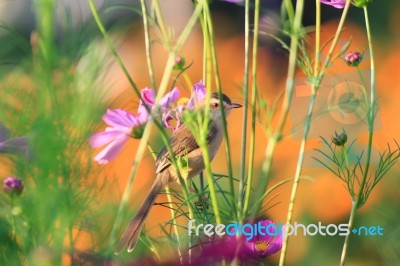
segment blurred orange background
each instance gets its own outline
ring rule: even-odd
[[[400,50],[400,34],[398,30],[400,3],[397,8],[391,11],[391,30],[394,37],[391,42],[381,42],[379,38],[374,39],[378,95],[380,103],[380,118],[382,126],[374,135],[374,147],[381,151],[386,148],[387,143],[393,143],[393,139],[399,139],[400,125],[395,118],[400,111]],[[351,206],[350,198],[343,182],[322,168],[304,168],[303,175],[313,179],[302,179],[295,207],[294,220],[301,221],[305,214],[324,223],[337,223],[347,221]],[[229,34],[232,29],[224,16],[215,13],[213,22],[224,27],[216,27],[218,61],[223,91],[236,102],[243,102],[241,93],[244,67],[244,34]],[[269,104],[284,91],[287,63],[285,56],[277,53],[272,49],[260,48],[258,56],[258,84],[260,92]],[[139,88],[149,87],[150,83],[146,64],[143,27],[140,21],[131,26],[131,31],[125,35],[118,49],[119,53]],[[138,142],[131,140],[116,160],[105,166],[95,166],[107,179],[105,188],[101,195],[101,201],[119,203],[128,178]],[[115,62],[107,70],[107,84],[111,84],[108,97],[110,108],[123,108],[135,112],[138,101],[126,78]],[[278,146],[274,160],[271,185],[294,176],[300,143],[288,135]],[[131,195],[129,212],[133,214],[149,189],[154,179],[154,164],[151,154],[147,153],[139,168]],[[182,52],[188,63],[194,62],[187,72],[194,84],[202,78],[202,54],[203,46],[201,30],[198,26],[188,40]],[[368,202],[359,212],[374,212],[374,207],[384,198],[399,202],[398,184],[395,180],[399,168],[397,164],[389,174],[374,190]],[[232,112],[228,120],[234,170],[238,176],[240,159],[243,110]],[[352,40],[349,51],[367,51],[368,45],[364,27],[348,21],[340,40]],[[278,189],[279,196],[274,202],[279,204],[270,209],[266,214],[276,221],[285,221],[291,187],[290,183]],[[170,213],[168,209],[155,205],[145,225],[151,235],[156,236],[160,233],[159,224],[170,219]],[[288,255],[288,262],[297,262],[309,251],[309,239],[305,237],[297,237],[290,240]],[[153,60],[155,71],[156,83],[159,84],[167,57],[166,49],[161,45],[156,43],[152,47]],[[258,124],[256,135],[256,165],[255,174],[259,173],[267,142],[262,124]],[[212,164],[214,173],[227,173],[225,151],[222,147]],[[338,23],[336,19],[324,23],[322,27],[322,42],[326,41],[335,33]],[[310,140],[307,146],[307,151],[319,146],[319,140]],[[180,79],[176,85],[183,91],[191,92]],[[360,143],[366,144],[367,133],[357,136]],[[369,63],[366,58],[360,66],[364,69],[369,69]],[[157,137],[155,133],[150,143],[157,143]],[[163,194],[157,201],[168,201]],[[314,35],[308,36],[312,44]],[[344,64],[339,58],[337,64]],[[111,223],[113,218],[109,217]]]

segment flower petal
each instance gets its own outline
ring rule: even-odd
[[[141,90],[141,97],[145,104],[147,104],[150,108],[154,105],[155,99],[155,91],[153,89],[145,88]]]
[[[124,110],[120,109],[108,109],[106,113],[102,118],[105,123],[110,126],[119,127],[133,127],[137,125],[138,124],[137,119],[135,116],[128,112]]]
[[[123,135],[127,135],[129,134],[128,130],[124,130],[120,128],[108,128],[103,132],[102,132],[92,135],[89,140],[89,145],[93,148],[97,148],[107,144],[113,141]]]
[[[4,141],[10,137],[10,132],[1,122],[0,124],[0,142]]]
[[[27,137],[19,137],[15,138],[12,138],[0,143],[0,153],[10,153],[12,154],[21,153],[25,155],[29,154],[28,153],[28,150]]]
[[[164,109],[168,108],[168,106],[172,103],[176,102],[178,99],[180,95],[180,92],[178,88],[175,88],[168,93],[161,99],[160,104],[161,108]]]
[[[164,113],[162,117],[162,120],[163,124],[166,128],[173,129],[173,128],[169,123],[169,121],[173,120],[174,118],[172,115],[172,111],[167,111],[169,112]]]
[[[128,139],[128,136],[124,135],[121,135],[121,136],[112,141],[112,142],[98,154],[95,156],[94,160],[98,162],[100,164],[106,164],[108,163],[116,157],[120,152]]]
[[[282,248],[282,244],[283,240],[282,241],[282,236],[276,236],[270,243],[269,241],[269,245],[264,255],[264,256],[268,256],[273,254],[277,252]]]
[[[187,105],[188,108],[193,109],[195,106],[195,104],[202,100],[206,95],[206,88],[204,85],[202,79],[201,81],[193,86],[193,92],[189,101]]]
[[[339,9],[343,9],[345,7],[346,1],[347,0],[321,0],[321,3],[324,4],[332,6]]]

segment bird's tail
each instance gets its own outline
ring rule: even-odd
[[[135,216],[131,221],[127,227],[121,238],[119,243],[115,251],[115,254],[119,254],[126,246],[128,252],[133,251],[138,240],[144,223],[156,198],[159,193],[164,187],[163,174],[158,174],[158,175],[149,193],[139,208]]]

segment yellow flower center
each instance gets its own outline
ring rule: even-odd
[[[266,241],[257,241],[255,244],[255,248],[257,252],[262,253],[264,253],[267,249],[269,245],[270,244]]]
[[[180,98],[177,102],[178,107],[180,105],[185,105],[189,102],[189,98],[185,97]]]

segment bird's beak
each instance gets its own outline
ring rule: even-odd
[[[240,108],[243,106],[237,103],[232,103],[231,105],[230,103],[230,108]]]

